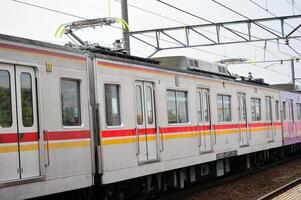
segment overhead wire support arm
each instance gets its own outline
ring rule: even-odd
[[[278,41],[282,39],[301,38],[301,33],[295,30],[300,28],[301,25],[297,26],[293,31],[286,35],[286,32],[284,24],[286,20],[293,19],[300,19],[301,15],[292,15],[288,16],[284,16],[265,18],[241,20],[215,23],[211,23],[182,26],[171,27],[137,31],[132,31],[127,34],[131,37],[145,43],[154,48],[158,51],[171,49],[191,47],[198,47],[207,46],[222,45],[242,43],[250,42],[269,41],[273,40]],[[261,22],[279,22],[281,25],[279,32],[281,34],[270,34],[263,38],[261,38],[251,33],[251,29],[252,25],[260,23]],[[234,41],[233,40],[221,41],[220,37],[222,28],[236,35],[238,39]],[[201,30],[207,28],[214,28],[215,30],[216,38],[214,39],[208,36]],[[247,27],[247,33],[243,33],[232,29],[227,27],[231,25],[237,25],[237,27]],[[161,43],[165,41],[161,40],[160,35],[163,35],[167,37],[171,40],[176,42],[171,45],[166,44],[162,46]],[[200,42],[196,43],[191,39],[191,35],[192,34],[188,34],[194,32],[196,36],[206,40],[200,40]],[[147,35],[155,35],[155,41],[151,41],[141,37]],[[171,33],[180,33],[185,36],[186,42],[181,42],[181,38]],[[256,26],[260,29],[269,33],[266,28],[261,26]]]

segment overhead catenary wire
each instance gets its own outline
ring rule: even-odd
[[[265,8],[252,0],[249,0],[249,1],[258,7],[267,12],[271,15],[275,17],[279,17],[273,13],[272,12],[267,9],[269,8]],[[300,53],[298,52],[293,48],[289,45],[287,46],[293,51],[300,56]],[[296,28],[295,27],[286,22],[284,22],[285,24],[292,28]],[[301,41],[300,39],[296,38],[294,39],[300,41]],[[301,32],[301,31],[297,30],[300,34]]]
[[[213,23],[213,24],[215,23],[208,20],[191,13],[191,12],[186,11],[182,9],[167,3],[160,0],[157,0],[157,1],[166,5],[179,11],[183,12],[187,14],[195,17],[199,19],[205,20],[206,22]],[[263,48],[264,50],[265,51],[269,53],[275,57],[280,59],[280,57],[273,53],[269,50],[267,48]],[[252,44],[248,43],[244,43],[247,45],[262,49],[262,47]],[[225,36],[224,36],[225,38],[234,40],[235,42],[235,39]],[[205,31],[213,34],[217,34],[216,33],[209,31]],[[280,44],[278,40],[276,43],[279,44]],[[188,25],[184,23],[183,23],[181,24]],[[291,54],[290,57],[292,57]],[[242,34],[244,34],[243,32]],[[271,40],[270,42],[272,42]]]
[[[213,2],[217,4],[234,13],[249,20],[259,27],[260,27],[272,34],[277,36],[278,37],[280,36],[275,33],[276,32],[280,34],[281,34],[281,32],[271,28],[259,23],[254,21],[250,18],[231,8],[215,0],[212,0]]]
[[[279,17],[273,13],[272,12],[267,9],[269,8],[265,8],[260,5],[254,1],[253,0],[249,0],[249,1],[258,7],[267,12],[271,15],[275,17]],[[285,24],[292,28],[296,28],[295,27],[286,22],[284,22]],[[294,39],[301,41],[300,39],[296,38]],[[301,31],[297,30],[300,34],[301,32]]]
[[[295,1],[294,4],[290,1],[288,0],[285,1],[288,2],[291,6],[292,4],[292,8],[293,7],[297,10],[301,12],[301,9],[297,7]]]
[[[66,12],[53,9],[49,8],[34,4],[25,2],[24,1],[16,0],[11,0],[17,3],[25,4],[25,5],[41,9],[46,10],[52,12],[58,13],[64,15],[81,19],[89,19],[78,15],[71,14]],[[229,58],[231,57],[226,57],[223,55],[209,51],[205,50],[202,50],[197,48],[191,48],[193,49],[204,53],[221,57],[225,58]],[[122,30],[121,29],[120,27],[112,26],[110,27],[112,27],[116,29]],[[163,40],[166,42],[172,43],[174,42],[167,40]],[[154,38],[153,36],[145,35],[143,36]],[[133,49],[135,52],[139,52],[137,51]]]
[[[142,11],[155,15],[181,24],[186,26],[188,24],[164,15],[151,11],[148,10],[128,3],[128,7],[129,6]],[[193,14],[182,9],[176,7],[172,5],[162,1],[157,0],[157,1],[175,9],[180,11],[198,18],[214,24],[215,23],[208,20]],[[280,57],[270,51],[271,50],[265,49],[265,51],[269,53],[275,57],[280,58]],[[247,45],[262,49],[262,47],[252,44],[248,43],[244,43]],[[162,41],[173,44],[177,44],[178,43],[168,40],[161,39]],[[192,49],[205,52],[205,53],[209,53],[207,50],[207,52],[203,50],[193,47],[189,47]],[[221,34],[224,38],[236,41],[235,39]],[[201,30],[203,31],[215,35],[216,33],[206,30]],[[144,34],[141,35],[152,38],[156,38],[155,37]],[[234,30],[231,31],[235,31],[241,34],[247,35],[247,34]],[[263,39],[258,37],[253,36],[253,37],[259,39]],[[220,54],[219,54],[217,56],[223,57],[225,57]],[[115,1],[120,3],[120,0],[113,0]],[[268,41],[272,43],[274,42],[272,41]],[[216,53],[213,53],[214,56],[214,54],[216,55]],[[276,43],[279,44],[279,43],[280,42]],[[225,58],[230,58],[228,57],[227,57]]]
[[[12,1],[23,4],[34,7],[45,10],[52,12],[58,13],[64,15],[81,19],[87,19],[87,18],[77,15],[71,14],[66,12],[53,9],[49,8],[34,4],[25,2],[18,0],[12,0]],[[208,51],[195,48],[191,48],[195,50],[196,50],[209,54],[226,58],[232,58],[227,56],[215,53]],[[274,71],[272,69],[272,72],[277,73],[279,73],[283,75],[285,75],[280,72]],[[254,65],[263,69],[265,68],[256,64]],[[122,28],[111,26],[114,28],[120,29]],[[146,35],[146,36],[154,38],[154,37]],[[170,41],[165,41],[168,42],[172,42]],[[137,52],[139,51],[133,50]],[[270,52],[271,54],[273,53],[271,52]],[[139,53],[141,53],[140,51]],[[286,74],[285,76],[287,76]]]

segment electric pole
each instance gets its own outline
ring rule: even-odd
[[[128,24],[129,24],[128,15],[128,9],[127,0],[121,0],[121,15],[123,20]],[[129,32],[128,28],[123,28],[123,42],[125,51],[129,53],[130,55],[130,45],[129,34],[128,34]]]
[[[295,75],[294,60],[295,59],[291,59],[291,70],[292,78],[293,90],[295,91],[296,90],[295,83],[296,80]]]

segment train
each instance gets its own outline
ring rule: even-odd
[[[94,192],[106,199],[123,199],[135,192],[149,194],[153,191],[164,191],[170,188],[183,188],[187,184],[214,177],[219,177],[240,169],[246,169],[284,156],[288,152],[300,151],[301,137],[301,93],[280,86],[266,84],[263,80],[250,77],[237,77],[230,74],[225,66],[180,56],[161,57],[152,59],[142,58],[102,48],[82,49],[0,34],[0,200],[27,199],[55,194],[74,193],[80,199],[84,199]]]

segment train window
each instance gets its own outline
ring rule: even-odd
[[[12,115],[11,96],[11,90],[10,79],[10,75],[8,71],[0,70],[0,128],[4,128],[11,127],[12,123]]]
[[[23,126],[26,127],[32,127],[33,125],[33,110],[32,91],[32,79],[30,74],[28,73],[22,72],[24,73],[21,73],[20,81],[21,83],[21,96],[22,114],[22,118]]]
[[[227,122],[232,121],[231,110],[231,96],[225,95],[217,95],[217,102],[218,120],[220,122]]]
[[[177,119],[176,96],[176,91],[167,91],[167,102],[168,118],[168,122],[172,124],[173,123],[177,123],[178,120]]]
[[[203,92],[203,98],[204,114],[204,122],[209,122],[209,96],[208,92]]]
[[[251,108],[252,120],[255,121],[261,121],[261,99],[255,98],[251,98]]]
[[[297,116],[297,120],[300,120],[301,118],[301,104],[300,103],[296,103],[296,108]]]
[[[286,103],[284,100],[282,103],[282,110],[283,120],[286,120],[287,119],[286,114]]]
[[[202,89],[198,91],[199,104],[197,114],[198,114],[198,118],[199,122],[209,123],[209,91],[206,89]]]
[[[296,106],[297,104],[297,119],[300,120],[301,118],[301,103],[297,103]]]
[[[188,121],[188,115],[187,96],[187,92],[181,91],[167,90],[167,105],[168,117],[168,121],[170,124],[177,123],[187,123]]]
[[[246,101],[245,94],[239,93],[238,96],[238,120],[241,121],[239,122],[246,121]]]
[[[136,110],[137,108],[136,114],[137,124],[139,125],[143,124],[143,114],[142,99],[142,90],[140,85],[136,85],[136,103],[137,101],[136,105],[137,103],[136,107],[137,105]]]
[[[279,110],[279,102],[277,99],[275,102],[275,108],[276,120],[278,121],[280,119]]]
[[[153,124],[153,116],[154,114],[153,109],[153,105],[152,88],[148,86],[146,88],[146,103],[145,101],[146,105],[147,119],[149,124]]]
[[[199,122],[203,122],[203,105],[202,101],[203,103],[202,93],[200,90],[198,93],[199,103],[198,110],[197,115],[198,113],[198,118]]]
[[[116,84],[105,84],[105,100],[106,118],[106,122],[107,126],[120,126],[121,124],[120,104],[120,86]]]
[[[271,121],[272,119],[272,112],[271,101],[271,97],[267,97],[265,98],[266,112],[266,119],[267,121]]]
[[[61,79],[61,93],[62,113],[62,121],[64,126],[80,126],[81,124],[81,116],[80,95],[80,81],[78,80],[65,79]]]

